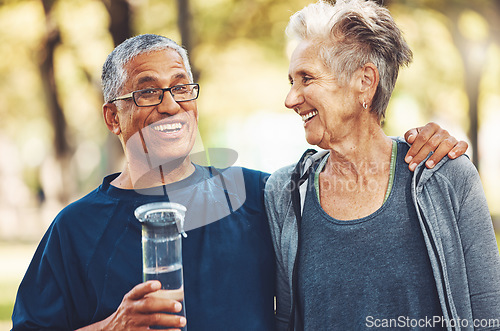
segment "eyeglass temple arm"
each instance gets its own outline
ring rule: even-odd
[[[117,97],[109,101],[109,103],[111,103],[115,101],[120,100],[128,99],[133,97],[133,92],[129,93],[125,95]]]

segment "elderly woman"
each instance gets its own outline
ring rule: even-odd
[[[384,134],[381,125],[400,67],[411,62],[412,53],[389,12],[371,1],[339,1],[334,5],[322,2],[310,5],[292,16],[286,32],[299,41],[291,57],[289,69],[291,88],[284,104],[302,117],[307,142],[328,151],[323,153],[306,152],[297,165],[283,168],[272,175],[266,185],[266,201],[277,259],[277,323],[279,329],[328,330],[358,330],[372,327],[450,329],[471,329],[481,327],[500,327],[500,259],[489,212],[477,171],[464,155],[452,161],[446,157],[430,170],[420,163],[413,173],[405,164],[404,159],[409,147],[406,143],[392,140]]]

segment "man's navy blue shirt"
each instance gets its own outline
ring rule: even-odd
[[[134,209],[143,204],[168,200],[164,195],[151,195],[147,192],[119,189],[109,184],[118,176],[114,174],[104,178],[102,185],[88,195],[66,207],[56,218],[42,239],[19,289],[13,313],[13,330],[72,330],[103,320],[114,312],[120,304],[125,294],[142,281],[141,223],[134,217]],[[183,239],[183,252],[185,305],[189,330],[274,330],[274,255],[263,200],[263,192],[267,174],[242,168],[228,168],[241,170],[245,185],[240,190],[239,197],[227,193],[226,186],[231,186],[231,176],[227,177],[224,186],[225,196],[230,199],[224,202],[219,195],[210,194],[210,186],[206,184],[215,169],[196,166],[195,173],[182,181],[166,186],[167,190],[181,192],[185,201],[179,201],[187,206],[186,225],[192,224],[194,218],[198,225],[204,223],[198,218],[214,216],[209,206],[223,205],[228,201],[232,202],[229,213],[221,219],[187,231],[187,238]],[[229,172],[219,170],[223,177]]]

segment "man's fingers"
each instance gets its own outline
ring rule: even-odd
[[[413,171],[417,164],[424,160],[430,152],[435,150],[441,141],[442,137],[440,133],[426,129],[425,128],[419,133],[414,142],[411,146],[405,158],[405,161],[410,164],[410,170]]]
[[[453,159],[463,154],[468,149],[468,144],[464,141],[459,141],[438,125],[434,123],[428,123],[426,126],[408,131],[405,135],[405,139],[409,142],[413,139],[413,142],[404,160],[409,164],[409,170],[414,171],[416,166],[428,156],[430,152],[434,152],[426,162],[426,168],[433,168],[441,159],[447,155]],[[418,132],[415,138],[412,137],[416,130]]]
[[[407,131],[404,135],[405,141],[409,143],[409,144],[413,144],[413,143],[415,139],[418,134],[419,130],[420,130],[423,128],[421,127],[417,128],[414,128]]]
[[[106,322],[109,330],[148,330],[150,326],[159,326],[171,328],[180,328],[186,325],[186,317],[174,314],[182,311],[182,303],[176,300],[182,300],[183,296],[183,289],[175,290],[161,290],[161,283],[155,280],[142,283],[137,285],[125,295],[121,303],[116,312],[111,315]]]
[[[449,158],[454,159],[461,155],[465,153],[468,148],[468,143],[464,141],[459,141],[448,154]]]
[[[431,156],[426,162],[425,164],[427,168],[432,168],[444,157],[448,154],[448,153],[457,143],[458,141],[453,137],[451,136],[446,139],[442,141],[441,142],[438,147]]]
[[[161,284],[159,281],[153,280],[155,281],[150,281],[143,283],[137,285],[125,295],[125,298],[127,298],[131,300],[138,300],[142,298],[147,294],[158,290],[161,288]]]
[[[136,308],[138,312],[145,313],[161,312],[176,313],[180,312],[182,309],[182,303],[176,300],[163,298],[152,295],[146,295],[145,299],[136,302]]]
[[[150,314],[148,317],[148,322],[152,325],[158,326],[169,327],[180,328],[185,326],[186,324],[186,318],[183,316],[161,313],[156,313],[154,314]]]
[[[408,163],[419,154],[423,146],[426,145],[431,137],[436,138],[435,136],[439,134],[437,132],[440,128],[434,123],[430,123],[423,127],[418,129],[418,134],[414,140],[406,156],[405,161]],[[420,162],[423,158],[419,160]]]
[[[135,316],[133,322],[127,324],[127,329],[142,330],[143,327],[145,331],[146,330],[150,330],[150,326],[158,326],[167,327],[171,330],[173,330],[169,328],[180,328],[186,325],[186,317],[182,316],[157,312],[158,313],[144,314],[139,314]]]

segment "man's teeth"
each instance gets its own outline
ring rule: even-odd
[[[179,130],[182,128],[182,124],[178,122],[174,123],[172,123],[159,125],[154,127],[154,130],[162,132],[178,131]]]
[[[318,113],[318,111],[313,111],[304,115],[301,115],[302,120],[305,122],[311,118],[317,115]]]

